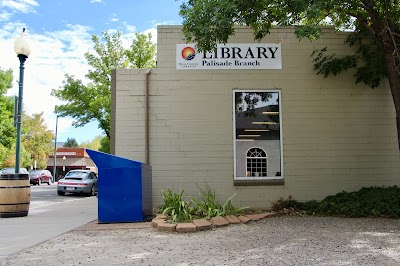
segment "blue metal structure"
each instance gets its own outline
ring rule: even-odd
[[[152,208],[151,173],[151,166],[139,162],[116,156],[88,149],[86,149],[88,154],[96,165],[98,169],[98,219],[100,223],[138,222],[144,220],[146,213],[151,213]]]

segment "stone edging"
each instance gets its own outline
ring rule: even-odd
[[[209,220],[205,219],[198,219],[194,220],[190,223],[182,223],[174,224],[167,221],[166,218],[162,217],[162,214],[158,214],[152,221],[152,227],[160,231],[173,232],[184,233],[200,231],[207,230],[218,227],[225,226],[232,224],[238,224],[240,223],[245,224],[252,221],[257,221],[263,219],[272,217],[277,216],[277,212],[265,212],[258,214],[252,214],[236,216],[235,215],[221,216],[214,217]]]

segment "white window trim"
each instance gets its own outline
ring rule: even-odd
[[[233,130],[233,139],[234,147],[233,151],[234,167],[234,180],[241,181],[269,180],[284,180],[284,167],[283,157],[284,159],[283,150],[283,140],[282,119],[283,115],[282,106],[282,95],[281,90],[271,89],[234,89],[232,93],[232,108]],[[280,158],[280,162],[281,176],[261,177],[238,177],[236,174],[237,165],[236,164],[236,122],[235,115],[236,117],[235,110],[235,93],[238,92],[250,92],[248,91],[255,92],[274,92],[278,93],[279,97],[279,108],[280,116],[279,114],[280,136],[280,151],[281,149]]]

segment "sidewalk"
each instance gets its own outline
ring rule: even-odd
[[[12,254],[63,234],[82,225],[97,219],[97,197],[88,197],[86,198],[77,198],[67,202],[50,204],[45,207],[35,208],[30,208],[28,216],[23,217],[5,218],[0,218],[0,259]],[[61,204],[64,206],[60,208]]]

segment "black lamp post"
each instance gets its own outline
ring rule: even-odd
[[[14,43],[14,49],[20,61],[20,66],[19,89],[19,94],[17,104],[17,109],[16,107],[17,112],[16,116],[17,120],[16,127],[17,125],[16,153],[15,173],[19,173],[20,167],[20,153],[21,139],[22,117],[22,111],[23,89],[24,68],[24,64],[29,55],[31,51],[28,38],[25,32],[25,27],[20,36]]]

